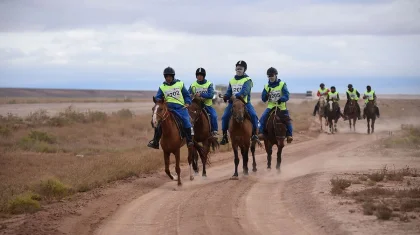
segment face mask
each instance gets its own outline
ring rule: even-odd
[[[236,69],[236,75],[239,76],[240,76],[244,75],[244,71],[245,71],[243,67],[239,66],[237,66]]]

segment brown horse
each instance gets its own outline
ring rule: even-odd
[[[366,106],[364,114],[366,116],[367,120],[367,129],[368,127],[367,134],[374,133],[374,127],[376,119],[376,110],[374,102],[374,100],[369,100]],[[371,121],[371,125],[370,123]]]
[[[326,108],[326,112],[329,129],[330,133],[333,134],[336,132],[337,132],[337,122],[340,116],[339,111],[339,106],[338,102],[329,101]]]
[[[170,160],[169,158],[171,153],[175,155],[176,164],[175,168],[177,175],[178,186],[182,185],[181,179],[180,160],[180,151],[181,147],[185,145],[186,141],[180,134],[180,131],[177,126],[176,121],[175,115],[169,111],[167,104],[165,100],[161,100],[157,101],[155,97],[153,97],[153,101],[155,104],[152,109],[153,113],[152,122],[152,126],[155,128],[160,126],[162,130],[162,136],[160,142],[164,154],[165,172],[173,181],[175,178],[170,172],[169,168]],[[191,165],[193,157],[193,153],[197,151],[199,152],[203,152],[202,148],[196,143],[194,143],[194,147],[188,149],[188,162],[190,166],[190,180],[193,180],[194,178],[191,171]],[[198,150],[194,150],[195,147]]]
[[[356,128],[355,128],[357,120],[359,116],[357,108],[357,101],[355,100],[349,100],[347,113],[346,114],[347,118],[348,118],[350,130],[352,130],[352,124],[353,126],[353,131],[356,131]]]
[[[280,165],[282,160],[281,158],[282,150],[284,146],[284,141],[286,134],[286,126],[284,123],[290,120],[289,116],[284,115],[284,114],[277,106],[271,110],[266,123],[264,137],[264,142],[265,148],[267,155],[267,169],[271,169],[272,149],[273,145],[277,145],[277,160],[276,169],[280,171]]]
[[[241,98],[231,97],[232,104],[232,116],[229,122],[229,133],[231,140],[231,145],[233,149],[234,153],[235,172],[231,179],[238,179],[238,167],[239,163],[238,148],[239,146],[243,160],[243,171],[245,175],[248,175],[248,157],[249,149],[251,149],[253,160],[253,172],[257,172],[255,157],[255,146],[256,142],[251,143],[252,129],[252,124],[250,120],[249,114],[245,112],[245,101]],[[262,146],[260,142],[257,143]]]
[[[219,148],[219,144],[216,138],[212,136],[211,132],[210,119],[207,113],[205,112],[204,107],[203,98],[194,98],[191,105],[188,107],[188,111],[192,120],[192,122],[194,133],[194,141],[201,142],[204,148],[203,154],[197,153],[193,153],[193,160],[192,165],[194,170],[197,175],[199,170],[198,167],[198,155],[200,155],[203,167],[202,174],[203,177],[206,177],[206,164],[210,162],[209,160],[210,147],[214,152],[216,148]]]

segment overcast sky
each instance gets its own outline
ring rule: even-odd
[[[188,84],[193,81],[196,67],[204,67],[208,72],[208,78],[216,83],[226,83],[233,76],[235,63],[239,60],[245,60],[248,64],[248,73],[253,80],[257,89],[261,89],[266,81],[265,71],[272,65],[280,71],[280,77],[300,91],[306,90],[322,82],[338,84],[356,83],[365,86],[367,82],[391,91],[396,87],[386,87],[383,81],[400,80],[400,84],[416,94],[420,88],[420,0],[381,1],[377,0],[299,0],[291,1],[275,0],[271,1],[231,0],[198,1],[188,0],[115,0],[93,0],[89,1],[75,0],[0,0],[0,87],[108,88],[131,89],[156,89],[163,80],[162,71],[167,66],[172,66],[177,71],[177,76]]]

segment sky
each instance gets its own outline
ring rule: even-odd
[[[0,87],[59,88],[101,89],[156,90],[163,81],[163,69],[170,65],[175,69],[177,78],[189,85],[195,80],[195,71],[199,66],[207,69],[207,78],[215,84],[226,84],[235,75],[235,65],[238,60],[245,60],[248,65],[247,73],[254,81],[253,92],[261,90],[267,81],[266,70],[273,65],[279,72],[279,78],[285,81],[291,93],[316,90],[322,81],[328,86],[335,85],[338,90],[345,90],[348,83],[352,83],[357,89],[364,90],[369,83],[377,93],[395,93],[420,94],[420,0],[297,0],[293,1],[277,0],[216,0],[210,1],[176,0],[86,0],[0,0]]]

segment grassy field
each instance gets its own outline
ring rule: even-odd
[[[151,113],[136,116],[129,109],[123,109],[111,114],[98,111],[78,112],[70,107],[51,117],[43,109],[22,118],[10,114],[6,116],[0,116],[0,163],[1,167],[0,176],[0,212],[5,213],[20,213],[28,211],[36,211],[44,205],[52,201],[61,199],[77,192],[84,192],[109,182],[130,177],[153,172],[163,167],[163,159],[161,150],[155,150],[145,147],[154,134],[150,124]],[[293,121],[295,133],[308,131],[314,119],[311,115],[315,102],[304,102],[300,104],[292,104],[288,105]],[[417,104],[409,101],[400,101],[396,107],[409,109]],[[260,117],[266,106],[260,103],[254,106]],[[223,110],[223,106],[215,106],[219,116],[219,131],[221,126],[220,120]],[[387,109],[383,110],[384,116],[393,117],[394,112],[390,111],[391,104]],[[182,162],[186,162],[186,147],[182,151]],[[219,151],[228,151],[227,146],[223,146]]]

